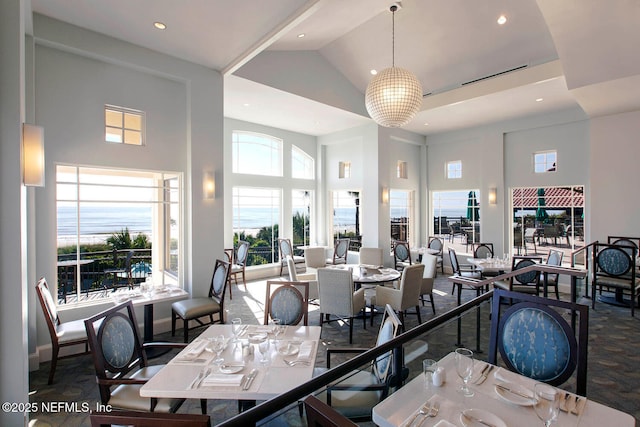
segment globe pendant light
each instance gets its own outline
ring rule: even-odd
[[[406,124],[415,116],[422,104],[422,87],[419,81],[410,71],[395,66],[394,38],[395,34],[395,12],[399,7],[395,4],[390,7],[392,14],[392,67],[379,72],[369,83],[366,90],[365,99],[366,109],[375,122],[384,127],[400,127]]]

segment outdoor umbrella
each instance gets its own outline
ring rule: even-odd
[[[536,221],[539,222],[543,222],[547,217],[548,219],[548,215],[545,208],[546,204],[545,199],[545,192],[544,188],[538,188],[537,192],[538,198],[538,206],[536,212]]]
[[[475,191],[470,191],[468,195],[468,205],[467,209],[466,218],[471,221],[479,221],[479,206],[476,197]]]

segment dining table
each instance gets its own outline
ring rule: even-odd
[[[465,397],[459,390],[462,383],[456,372],[454,357],[454,353],[450,353],[437,362],[438,369],[443,369],[445,381],[441,386],[436,386],[431,382],[427,383],[423,374],[419,375],[389,396],[372,409],[372,420],[380,427],[414,427],[445,426],[470,427],[543,426],[534,409],[535,400],[533,391],[535,380],[479,360],[474,360],[474,367],[469,386],[473,392],[473,397]],[[607,425],[619,427],[635,427],[635,418],[629,414],[567,391],[557,388],[560,395],[560,410],[556,421],[553,425],[571,427],[594,427]],[[437,411],[429,409],[437,405]]]
[[[340,264],[336,265],[328,265],[327,268],[344,269],[349,269],[352,271],[353,281],[357,288],[364,285],[366,287],[371,287],[388,282],[392,282],[399,279],[401,275],[401,272],[391,268],[386,268],[379,266],[360,264]]]
[[[312,326],[292,325],[284,327],[284,332],[276,337],[274,326],[268,325],[242,325],[234,343],[231,324],[215,324],[210,326],[164,366],[147,382],[140,388],[140,395],[144,397],[168,398],[215,399],[231,399],[247,402],[254,402],[258,400],[267,400],[304,383],[312,378],[314,366],[320,340],[321,326]],[[275,342],[270,346],[266,363],[262,363],[262,357],[258,349],[258,342],[265,339]],[[213,350],[212,338],[223,336],[226,342],[219,359]]]
[[[503,259],[489,258],[485,259],[481,258],[467,258],[467,262],[475,267],[479,272],[486,274],[503,274],[511,271],[512,265],[510,261],[504,261]]]

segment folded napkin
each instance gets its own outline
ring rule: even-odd
[[[244,376],[243,374],[221,374],[215,373],[211,374],[204,378],[201,384],[203,386],[240,386],[241,383]]]
[[[460,407],[459,403],[456,403],[437,394],[435,394],[425,402],[429,402],[431,405],[438,404],[438,412],[437,419],[445,422],[442,424],[438,423],[437,426],[444,427],[457,426],[457,422],[459,421]],[[423,420],[419,414],[417,417],[417,423],[414,419],[425,403],[421,403],[409,416],[399,425],[403,427],[408,427],[411,425],[418,425]],[[430,418],[430,420],[435,420],[434,418]],[[425,425],[432,425],[430,424],[422,424]]]
[[[499,368],[494,371],[494,378],[499,381],[504,382],[519,384],[528,387],[532,388],[535,381],[527,378],[523,376],[503,368]]]
[[[435,424],[434,423],[434,427],[457,427],[456,424],[454,424],[444,419],[439,421]]]
[[[195,358],[200,355],[207,345],[209,343],[205,340],[200,339],[195,341],[188,347],[183,357],[186,358]]]
[[[312,341],[305,341],[300,344],[300,345],[298,353],[296,360],[301,360],[310,361],[314,346],[314,342]]]

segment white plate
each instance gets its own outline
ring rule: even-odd
[[[460,415],[460,419],[464,427],[486,427],[486,425],[479,422],[475,421],[470,418],[466,418],[465,415],[481,420],[485,422],[493,425],[496,427],[507,427],[503,420],[497,416],[491,413],[484,410],[478,409],[467,409]]]
[[[256,344],[261,342],[267,339],[267,333],[249,333],[248,335],[248,339],[250,343]]]
[[[220,367],[220,372],[224,374],[234,374],[240,372],[244,369],[245,365],[243,364],[227,364],[229,365],[222,364]]]
[[[291,356],[297,354],[299,351],[299,346],[297,345],[293,345],[293,344],[289,346],[282,346],[284,347],[278,349],[278,353],[283,356]]]
[[[511,392],[499,387],[498,387],[497,383],[494,387],[497,394],[504,400],[511,403],[521,406],[532,406],[534,403],[534,396],[532,391],[525,387],[515,383],[500,383],[505,387],[513,391]],[[519,395],[519,393],[525,395],[530,396],[530,398],[526,398],[523,396]]]

